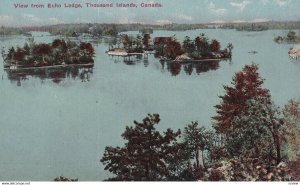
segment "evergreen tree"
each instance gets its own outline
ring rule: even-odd
[[[216,121],[213,125],[217,132],[223,134],[223,142],[229,155],[234,157],[243,158],[259,158],[271,165],[280,162],[282,158],[281,154],[282,146],[282,142],[285,134],[285,130],[277,108],[272,104],[269,90],[262,88],[263,80],[258,73],[258,66],[254,64],[250,65],[246,65],[241,72],[236,73],[232,83],[233,87],[225,86],[226,94],[220,97],[222,100],[221,104],[216,106],[218,115],[212,118]]]
[[[287,134],[285,146],[285,154],[287,155],[288,159],[292,160],[296,159],[296,157],[300,155],[300,106],[300,102],[296,100],[292,99],[294,100],[290,100],[283,110],[284,120],[286,124]]]
[[[184,139],[188,150],[192,158],[194,158],[196,162],[195,167],[200,169],[201,162],[200,160],[200,156],[202,152],[202,163],[205,163],[203,157],[203,153],[205,149],[206,144],[206,140],[204,137],[205,127],[198,127],[198,122],[192,122],[191,124],[187,125],[184,129]]]
[[[150,45],[150,37],[151,39],[150,34],[144,34],[143,39],[143,44],[146,49],[148,49]]]
[[[226,94],[222,96],[220,96],[221,100],[222,100],[220,104],[215,106],[217,110],[217,115],[212,118],[216,121],[213,125],[217,132],[225,134],[229,132],[229,131],[233,129],[233,121],[234,117],[239,115],[247,107],[246,102],[251,100],[256,97],[267,98],[267,103],[271,103],[271,99],[270,97],[269,90],[262,88],[263,80],[259,75],[258,71],[258,67],[255,63],[251,65],[246,65],[241,72],[236,73],[234,77],[233,76],[232,86],[224,86]]]
[[[180,130],[173,132],[170,128],[162,134],[156,130],[155,125],[159,124],[160,118],[158,114],[149,115],[140,123],[134,120],[135,127],[126,127],[126,129],[122,136],[127,141],[124,147],[113,147],[109,146],[105,148],[105,151],[101,161],[105,166],[105,170],[108,170],[117,176],[109,180],[122,180],[147,181],[166,180],[172,173],[170,168],[171,164],[175,164],[177,160],[177,153],[179,149],[176,139],[180,134]]]
[[[196,37],[194,41],[196,49],[202,54],[205,55],[208,53],[210,48],[209,47],[208,39],[203,32],[200,36]]]
[[[210,50],[213,52],[219,52],[221,47],[220,42],[215,39],[214,38],[211,42],[210,46]]]
[[[195,48],[195,46],[193,42],[190,38],[189,36],[186,36],[184,41],[183,42],[183,48],[185,52],[189,54],[193,52],[194,52]]]
[[[225,146],[226,150],[231,157],[240,159],[242,161],[249,158],[258,159],[267,165],[270,166],[280,162],[281,160],[281,145],[284,129],[281,125],[279,117],[279,113],[278,109],[268,102],[266,98],[259,97],[255,97],[252,99],[247,101],[245,107],[238,116],[235,116],[232,122],[233,128],[227,133],[226,137]]]
[[[6,60],[10,60],[13,59],[15,51],[15,48],[13,47],[11,47],[8,52]]]

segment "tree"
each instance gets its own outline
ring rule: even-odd
[[[23,49],[18,47],[16,52],[14,52],[14,59],[20,62],[23,62],[24,60],[25,54],[26,56],[26,51]]]
[[[81,63],[91,63],[93,62],[93,58],[95,54],[95,51],[91,43],[88,43],[82,42],[79,47],[80,49],[80,59],[79,59]]]
[[[8,53],[6,57],[7,60],[11,60],[14,59],[15,48],[13,47],[11,47],[8,51]]]
[[[64,41],[66,40],[55,39],[52,43],[52,48],[56,48],[60,50],[60,52],[64,53],[67,52],[68,47],[66,42]]]
[[[211,42],[210,47],[211,51],[214,52],[219,52],[221,47],[220,42],[215,39],[214,38]]]
[[[222,96],[219,96],[222,100],[220,104],[215,106],[217,110],[217,115],[212,118],[216,121],[213,126],[217,132],[225,134],[229,132],[229,131],[233,129],[233,119],[241,113],[247,107],[246,102],[251,100],[256,97],[266,98],[268,101],[268,103],[271,103],[271,99],[270,97],[269,90],[262,88],[263,80],[259,75],[258,71],[258,67],[255,63],[250,65],[246,65],[241,72],[236,73],[231,84],[233,85],[232,87],[228,86],[224,86],[226,94]]]
[[[24,51],[25,51],[25,55],[30,55],[30,52],[31,50],[27,42],[26,42],[23,47]]]
[[[191,37],[186,36],[184,41],[183,42],[183,48],[185,52],[190,54],[190,53],[194,52],[195,48],[195,46],[193,42],[190,38]]]
[[[143,37],[142,39],[141,35],[138,34],[136,37],[135,41],[136,45],[135,51],[137,52],[141,52],[142,51],[143,41]]]
[[[148,49],[148,48],[150,44],[150,37],[151,39],[150,34],[144,34],[143,39],[143,44],[146,49]]]
[[[122,35],[121,39],[123,44],[123,46],[126,50],[128,48],[129,40],[129,38],[127,34],[123,34],[125,35]]]
[[[1,55],[5,62],[7,55],[5,52],[4,45],[1,49]]]
[[[294,41],[295,40],[297,36],[296,37],[296,32],[294,31],[289,31],[287,35],[287,40],[292,41]]]
[[[198,51],[202,54],[205,55],[207,54],[209,50],[209,46],[208,39],[203,32],[201,35],[195,38],[194,43],[195,41],[195,46],[197,50]]]
[[[126,129],[122,136],[127,141],[124,147],[112,147],[110,146],[106,147],[102,159],[100,160],[105,166],[105,170],[108,170],[117,176],[110,180],[128,180],[140,181],[144,180],[148,181],[159,180],[164,180],[171,175],[170,166],[176,162],[176,155],[179,149],[176,140],[180,134],[180,130],[173,132],[173,130],[169,129],[162,134],[156,130],[155,125],[159,124],[160,118],[158,114],[149,115],[140,122],[134,121],[135,127],[126,127]]]
[[[175,40],[173,40],[167,43],[165,49],[164,47],[164,52],[166,57],[171,59],[173,60],[177,58],[175,57],[182,55],[184,53],[181,47],[181,44]]]
[[[92,45],[93,44],[88,43],[84,43],[84,42],[80,44],[80,48],[84,54],[85,55],[90,56],[88,57],[93,57],[95,53],[95,51]]]
[[[228,43],[227,47],[229,51],[229,52],[231,56],[232,50],[234,47],[232,43]]]
[[[206,144],[206,140],[204,137],[205,127],[198,127],[198,122],[196,121],[197,122],[193,122],[185,127],[184,130],[183,134],[184,138],[184,142],[186,143],[186,147],[189,153],[190,153],[190,157],[195,159],[196,163],[195,168],[200,169],[200,151],[202,155],[202,164],[204,164],[204,158],[203,153],[205,149]]]
[[[63,62],[67,62],[70,57],[69,55],[70,53],[68,51],[70,48],[66,42],[64,41],[66,40],[55,39],[52,43],[51,45],[52,49],[52,56],[53,54],[52,62],[54,62],[56,64],[62,64]]]
[[[37,44],[39,45],[35,45],[35,47],[33,49],[33,54],[36,56],[42,56],[42,60],[45,61],[45,56],[50,55],[51,51],[51,46],[47,44]]]
[[[189,163],[191,159],[195,162],[193,166],[194,174],[197,179],[199,179],[203,176],[203,172],[209,167],[210,167],[214,159],[214,152],[218,150],[218,146],[219,142],[218,135],[213,131],[207,129],[203,126],[199,127],[197,120],[196,122],[191,122],[191,124],[188,124],[184,129],[183,135],[185,150],[189,157]]]
[[[127,44],[128,48],[128,52],[129,50],[130,52],[133,47],[135,43],[135,38],[132,36],[127,37],[129,36],[125,37],[126,39]]]
[[[279,163],[282,157],[281,155],[282,143],[285,132],[278,110],[271,102],[271,97],[268,90],[261,87],[263,80],[258,73],[258,66],[254,64],[250,65],[246,65],[241,72],[236,73],[232,83],[233,87],[224,86],[226,93],[224,96],[220,96],[222,103],[216,106],[218,115],[212,118],[216,121],[213,125],[217,132],[222,133],[226,138],[225,144],[227,151],[231,156],[252,157],[256,158],[261,157],[265,160],[269,160],[270,164],[273,162]]]
[[[236,158],[242,160],[249,158],[254,159],[258,159],[264,163],[269,166],[281,163],[281,153],[284,130],[284,127],[282,127],[279,116],[279,112],[277,108],[271,104],[270,104],[268,99],[263,97],[254,97],[254,98],[246,102],[246,106],[233,120],[233,129],[228,132],[226,136],[225,147],[227,151],[232,158]]]
[[[288,104],[284,106],[283,112],[284,120],[286,124],[287,134],[285,146],[285,151],[287,156],[290,160],[294,160],[300,153],[300,134],[299,136],[300,130],[300,102],[296,100],[293,99],[288,102]]]

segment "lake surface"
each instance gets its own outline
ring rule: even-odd
[[[123,146],[124,142],[120,136],[127,125],[133,125],[133,120],[141,121],[149,113],[160,113],[161,121],[158,127],[161,131],[167,128],[178,129],[183,129],[186,124],[196,120],[207,127],[211,125],[211,117],[215,115],[214,105],[220,102],[218,96],[224,94],[222,85],[229,85],[234,74],[242,69],[245,64],[258,63],[260,75],[265,79],[264,87],[270,89],[275,104],[282,107],[290,98],[300,97],[300,61],[292,61],[286,52],[294,45],[286,44],[277,44],[271,39],[276,35],[286,35],[287,31],[283,30],[270,30],[262,32],[239,32],[232,30],[196,30],[175,32],[165,31],[156,31],[150,37],[175,35],[180,41],[187,35],[193,38],[203,32],[210,38],[215,38],[221,42],[224,48],[230,41],[234,46],[232,60],[212,64],[176,66],[163,64],[152,56],[145,60],[133,62],[125,62],[121,59],[109,57],[105,53],[109,46],[104,41],[94,45],[96,49],[95,65],[93,69],[70,69],[54,73],[50,71],[34,72],[30,75],[24,74],[20,76],[3,71],[2,58],[0,60],[0,73],[1,77],[0,86],[0,144],[1,148],[0,157],[0,180],[5,181],[17,180],[50,181],[61,175],[81,180],[98,181],[108,178],[111,174],[103,169],[99,161],[103,154],[105,146]],[[25,37],[0,37],[0,47],[23,46]],[[36,42],[50,42],[55,38],[44,33],[36,33]],[[247,53],[256,50],[257,54]],[[128,32],[134,34],[138,32]]]

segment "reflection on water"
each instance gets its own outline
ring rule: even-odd
[[[41,80],[42,81],[47,79],[51,79],[54,83],[59,83],[65,79],[68,79],[79,80],[83,82],[90,81],[91,76],[93,72],[93,66],[77,66],[71,65],[73,66],[63,66],[47,68],[43,68],[11,69],[7,69],[5,70],[7,74],[8,79],[12,82],[17,82],[17,86],[21,86],[21,82],[27,80],[31,78],[37,78]]]
[[[192,75],[194,71],[194,73],[198,74],[216,70],[219,69],[221,61],[211,61],[191,62],[180,63],[178,62],[169,62],[162,60],[158,61],[160,62],[162,70],[166,70],[170,72],[172,76],[175,76],[180,74],[182,70],[184,71],[186,75]],[[123,63],[126,65],[136,65],[142,63],[144,64],[144,67],[148,67],[151,61],[149,61],[150,60],[146,57],[141,56],[127,57],[122,57],[118,56],[116,57],[111,57],[114,62],[117,63]],[[224,60],[222,60],[222,62],[227,62]],[[156,62],[154,61],[152,61],[152,62]]]
[[[138,55],[136,56],[125,57],[117,56],[111,56],[112,60],[116,63],[124,63],[126,65],[134,65],[142,63],[144,64],[144,67],[148,67],[150,63],[150,62],[147,56]]]
[[[169,62],[161,61],[162,68],[163,68],[164,70],[166,65],[166,69],[174,76],[179,75],[182,69],[183,69],[186,75],[192,75],[193,73],[194,70],[196,74],[204,73],[212,70],[216,70],[219,69],[219,62],[221,61],[207,61],[192,63],[187,63]]]

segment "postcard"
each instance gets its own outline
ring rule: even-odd
[[[293,0],[126,0],[0,0],[0,45],[1,49],[0,66],[0,125],[0,181],[29,183],[34,181],[173,181],[300,181],[300,147],[300,20],[299,13],[300,1]]]

